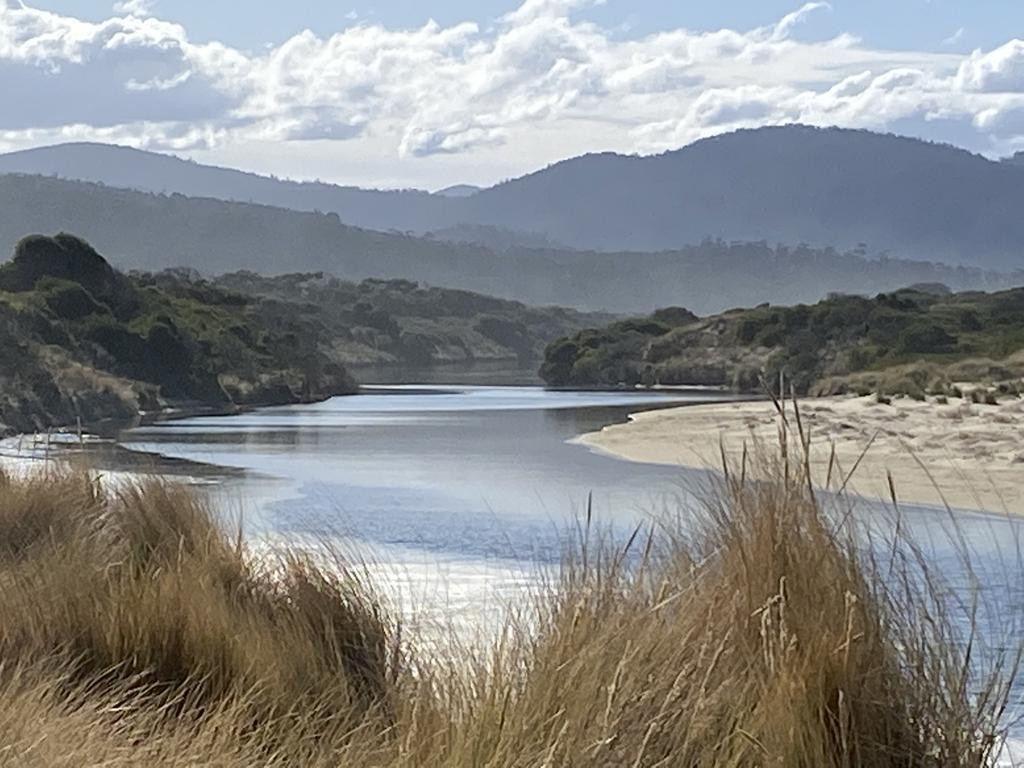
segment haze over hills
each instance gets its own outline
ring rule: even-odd
[[[464,184],[457,184],[437,191],[433,194],[444,197],[451,198],[462,198],[471,197],[479,192],[484,188],[473,185]]]
[[[243,269],[263,274],[322,271],[344,279],[397,278],[474,291],[528,303],[620,312],[648,312],[658,307],[680,304],[702,314],[766,301],[785,303],[817,300],[830,292],[875,293],[922,282],[940,282],[956,289],[1004,287],[1024,282],[1021,274],[999,274],[977,269],[898,260],[875,260],[840,250],[711,241],[660,253],[604,252],[511,246],[503,250],[349,227],[335,214],[301,212],[273,207],[178,195],[160,195],[37,176],[0,175],[0,248],[9,249],[25,234],[67,231],[88,239],[118,267],[151,270],[190,266],[209,276]]]
[[[316,182],[296,182],[231,169],[200,164],[172,156],[120,146],[92,143],[70,143],[0,155],[0,174],[13,173],[48,176],[101,183],[109,187],[263,204],[303,211],[318,211],[344,213],[345,222],[372,229],[426,232],[437,227],[436,222],[447,222],[449,196],[417,190],[368,190]]]
[[[1024,175],[1017,166],[995,162],[950,146],[864,131],[791,126],[738,132],[700,141],[681,150],[654,157],[626,157],[610,154],[580,157],[491,189],[466,202],[476,222],[500,223],[513,230],[528,227],[579,248],[611,247],[656,250],[697,242],[704,236],[850,248],[865,242],[873,252],[890,251],[894,256],[998,268],[1024,267],[1024,219],[1018,214],[1024,202]]]
[[[480,191],[460,187],[437,194],[413,191],[369,191],[318,183],[298,183],[205,166],[162,155],[100,145],[65,145],[0,156],[0,170],[98,181],[110,186],[261,203],[299,210],[336,212],[346,224],[380,230],[458,233],[457,240],[471,240],[498,247],[502,241],[529,246],[541,241],[584,250],[666,250],[694,244],[708,237],[853,249],[864,242],[870,251],[900,257],[1000,269],[1024,268],[1024,219],[1018,215],[1024,203],[1024,173],[1018,163],[996,162],[954,147],[863,131],[790,126],[743,131],[700,141],[677,151],[645,158],[598,153],[564,161],[539,172]]]

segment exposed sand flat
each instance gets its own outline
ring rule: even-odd
[[[844,396],[801,400],[801,416],[812,437],[812,471],[818,484],[825,487],[832,444],[839,465],[846,474],[862,459],[847,488],[865,497],[889,499],[887,472],[892,473],[899,501],[1024,515],[1024,399],[1007,398],[997,405],[978,405],[966,399],[950,399],[949,404],[900,398],[885,406],[872,397]],[[577,442],[631,461],[720,469],[720,444],[731,459],[738,461],[744,448],[757,440],[768,446],[778,445],[778,416],[770,401],[693,406],[636,414],[628,424],[611,426],[579,438]]]

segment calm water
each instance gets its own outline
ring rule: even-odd
[[[383,559],[513,564],[554,562],[559,557],[567,528],[585,513],[589,499],[598,522],[625,531],[663,511],[684,511],[707,474],[701,471],[629,463],[598,454],[570,442],[576,436],[624,420],[633,411],[727,399],[729,395],[705,391],[663,393],[547,391],[537,386],[504,387],[432,384],[370,387],[369,394],[338,398],[320,404],[271,408],[236,416],[197,418],[130,430],[118,436],[121,447],[152,456],[157,470],[168,461],[189,462],[184,470],[219,479],[219,497],[230,511],[243,513],[246,530],[254,535],[295,534],[337,535],[361,544]],[[980,567],[1018,572],[1020,523],[999,517],[907,506],[901,510],[900,529],[911,531],[937,565],[955,581],[967,583],[957,567],[958,549],[969,547]],[[890,514],[882,506],[863,502],[856,514],[875,529],[880,542],[890,539]],[[981,589],[1001,590],[1011,579],[983,579]]]
[[[266,409],[238,416],[198,418],[131,430],[119,436],[119,444],[132,450],[243,471],[224,477],[223,498],[243,501],[247,529],[257,533],[342,533],[377,549],[400,549],[475,560],[548,561],[557,556],[564,527],[585,510],[590,497],[597,518],[610,525],[631,526],[644,516],[685,501],[686,489],[704,473],[621,462],[567,442],[573,437],[625,419],[630,412],[690,402],[707,402],[728,397],[711,392],[662,394],[554,392],[537,387],[506,387],[415,385],[371,389],[369,394],[334,399],[320,404]]]

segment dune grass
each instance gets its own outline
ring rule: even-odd
[[[0,764],[23,766],[375,766],[522,766],[797,766],[809,768],[987,766],[999,751],[1020,653],[1012,647],[990,655],[974,625],[958,621],[944,587],[912,542],[894,542],[888,558],[868,555],[862,537],[820,507],[797,457],[763,451],[765,482],[749,482],[746,466],[731,467],[707,489],[701,511],[683,525],[666,521],[616,546],[585,525],[559,572],[531,593],[490,647],[433,654],[407,636],[357,566],[329,553],[251,551],[241,536],[219,524],[200,495],[157,480],[113,489],[71,469],[0,480]]]

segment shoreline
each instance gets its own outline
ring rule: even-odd
[[[0,471],[22,470],[33,466],[40,461],[47,461],[57,458],[74,458],[85,446],[117,449],[116,435],[123,430],[195,418],[239,415],[267,408],[320,403],[338,397],[355,396],[366,393],[361,386],[352,392],[331,394],[316,398],[300,398],[290,402],[278,402],[212,405],[197,403],[184,403],[170,404],[157,410],[141,411],[132,419],[112,418],[70,425],[53,426],[45,430],[0,434]],[[216,467],[218,474],[236,474],[232,468],[154,455],[162,461],[180,465],[182,476],[203,477]],[[189,467],[193,472],[184,472]]]
[[[998,514],[1024,515],[1024,399],[1007,398],[996,405],[975,404],[968,399],[951,399],[945,404],[935,397],[922,402],[899,397],[884,405],[874,398],[850,395],[799,400],[801,418],[811,437],[811,472],[816,485],[827,490],[837,488],[836,477],[851,475],[845,489],[862,497],[892,503],[888,478],[891,474],[898,503]],[[572,442],[621,460],[687,468],[721,470],[723,449],[731,465],[739,466],[745,449],[751,451],[759,444],[770,450],[778,444],[778,417],[772,402],[763,400],[686,406],[630,414],[628,423],[612,425],[575,438]],[[788,418],[794,422],[791,404],[787,403]]]
[[[34,439],[46,436],[76,436],[110,438],[116,432],[136,427],[196,418],[239,415],[266,408],[318,404],[337,397],[346,397],[367,394],[363,385],[359,385],[355,391],[334,393],[312,398],[298,398],[287,401],[278,400],[235,404],[208,405],[197,402],[185,402],[171,403],[156,410],[141,410],[132,418],[107,418],[74,424],[57,424],[31,432],[11,432],[0,434],[0,440]]]

